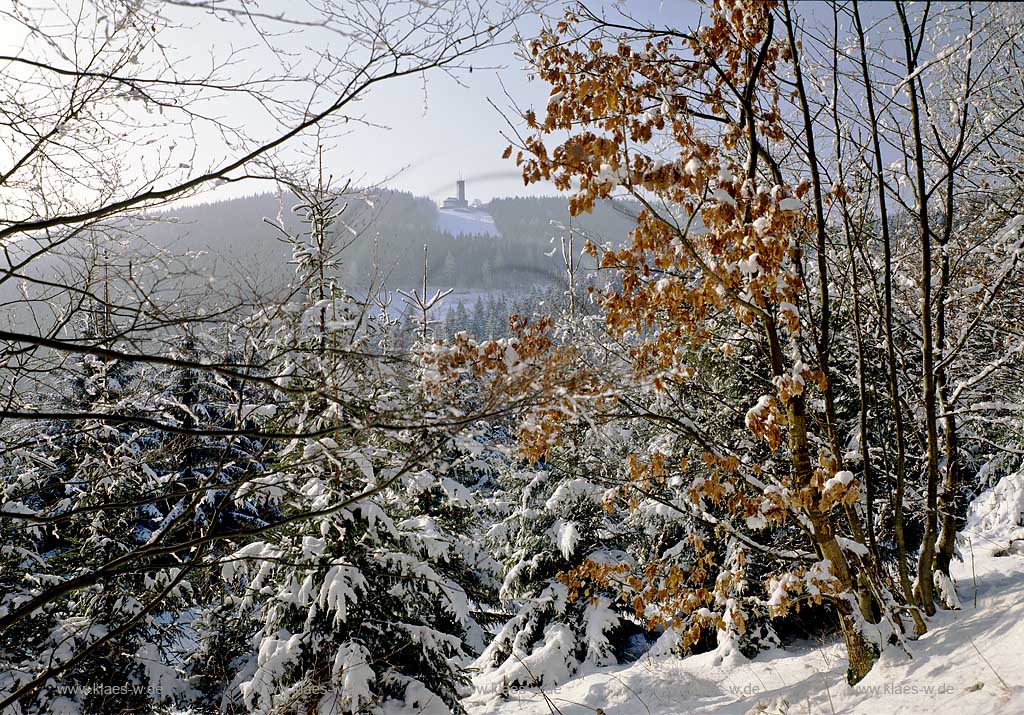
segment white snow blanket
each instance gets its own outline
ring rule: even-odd
[[[484,211],[473,209],[439,209],[435,224],[437,229],[442,232],[446,232],[456,237],[461,236],[480,235],[494,237],[501,237],[499,232],[492,216]]]
[[[595,715],[677,715],[705,713],[745,715],[846,715],[920,715],[924,713],[954,713],[958,715],[1007,715],[1024,712],[1024,525],[1024,471],[1005,478],[973,502],[959,546],[964,561],[952,564],[962,611],[941,611],[929,621],[929,633],[911,645],[912,659],[891,648],[863,681],[852,688],[845,681],[846,662],[842,643],[805,643],[782,650],[767,651],[750,661],[737,654],[707,653],[683,659],[662,655],[647,655],[633,664],[606,668],[591,667],[563,685],[543,690],[515,689],[502,698],[500,684],[480,675],[473,695],[465,701],[471,715]]]

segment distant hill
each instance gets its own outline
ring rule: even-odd
[[[403,192],[385,191],[353,196],[336,229],[337,239],[347,244],[342,254],[342,277],[350,289],[357,290],[367,285],[370,275],[386,273],[389,287],[416,286],[422,279],[424,243],[428,247],[429,281],[436,286],[476,289],[501,289],[540,285],[561,279],[560,254],[546,255],[559,244],[551,238],[567,234],[568,202],[560,197],[499,198],[478,206],[480,211],[494,219],[479,236],[467,235],[474,227],[460,225],[456,231],[440,220],[437,206],[431,200]],[[291,274],[288,246],[280,240],[280,232],[266,222],[282,220],[289,231],[302,230],[296,217],[291,213],[294,197],[267,194],[176,209],[155,214],[156,221],[143,229],[146,239],[174,251],[205,251],[208,268],[217,275],[238,272],[268,284],[283,284]],[[573,219],[577,250],[582,247],[582,235],[600,242],[622,242],[633,225],[634,206],[600,203],[593,213]]]
[[[567,233],[567,201],[559,197],[500,198],[474,207],[491,216],[494,235],[454,235],[438,229],[438,206],[431,200],[402,192],[378,191],[368,195],[353,195],[336,229],[336,239],[346,244],[341,254],[340,279],[350,292],[363,295],[372,277],[378,286],[383,275],[389,289],[411,288],[421,284],[425,243],[429,261],[429,281],[431,288],[455,288],[461,295],[498,293],[525,296],[564,284],[564,272],[557,237]],[[81,288],[108,272],[99,267],[104,260],[110,267],[113,294],[119,294],[116,276],[130,274],[139,285],[156,286],[168,297],[180,289],[191,293],[194,301],[207,301],[209,284],[225,294],[246,296],[255,291],[268,298],[287,285],[293,274],[290,251],[279,230],[267,222],[281,221],[291,233],[303,230],[291,208],[296,202],[293,196],[261,195],[177,208],[121,220],[111,226],[82,234],[84,238],[34,259],[24,272],[32,276]],[[599,243],[625,241],[637,206],[597,204],[593,213],[573,219],[576,250],[582,249],[584,235]],[[10,280],[0,283],[0,303],[9,306],[0,322],[6,326],[55,320],[49,289],[42,283],[27,286],[34,303],[23,303],[21,281]],[[9,246],[10,259],[16,263],[37,245],[32,241]],[[83,256],[94,265],[89,279],[83,273]],[[152,258],[166,251],[171,257]],[[593,266],[583,261],[582,270]]]

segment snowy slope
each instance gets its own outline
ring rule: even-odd
[[[446,232],[454,236],[467,235],[482,235],[494,237],[500,237],[500,233],[497,228],[493,218],[486,212],[475,209],[442,209],[438,213],[435,224],[437,229],[442,232]]]
[[[738,655],[722,656],[713,652],[688,658],[646,657],[628,666],[594,669],[555,689],[513,691],[506,700],[496,695],[502,686],[482,676],[475,681],[476,690],[466,703],[471,715],[678,715],[700,713],[787,715],[808,714],[917,715],[924,713],[952,713],[966,715],[1024,713],[1024,526],[1024,471],[1004,479],[974,502],[960,547],[966,562],[953,564],[962,611],[940,613],[930,621],[928,634],[911,645],[913,659],[894,651],[887,652],[864,681],[852,688],[845,683],[846,664],[840,643],[806,645],[763,653],[751,662]]]

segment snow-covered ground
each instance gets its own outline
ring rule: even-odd
[[[559,687],[544,690],[515,690],[505,699],[495,695],[501,686],[482,676],[476,681],[476,690],[466,703],[471,715],[684,715],[690,713],[789,715],[807,714],[920,715],[927,713],[965,715],[996,714],[1024,714],[1024,526],[1024,471],[1005,479],[974,501],[960,547],[965,561],[953,564],[962,611],[940,612],[929,622],[929,633],[910,646],[912,658],[890,649],[862,682],[852,688],[845,683],[846,662],[841,644],[806,644],[763,653],[753,660],[711,652],[685,659],[647,656],[630,665],[589,670]]]
[[[437,229],[457,237],[461,235],[481,235],[495,237],[501,237],[492,216],[484,211],[476,209],[443,209],[438,210],[436,221]]]

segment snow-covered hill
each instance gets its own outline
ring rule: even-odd
[[[501,235],[492,216],[483,210],[471,208],[464,209],[458,208],[447,209],[441,208],[438,212],[435,224],[437,230],[457,237],[463,235],[481,235],[495,237],[500,237]]]
[[[633,664],[611,668],[593,669],[554,689],[512,691],[506,699],[498,695],[502,684],[478,677],[474,695],[466,702],[471,715],[671,715],[706,713],[746,715],[860,714],[865,715],[913,715],[954,712],[958,715],[1005,715],[1024,713],[1024,472],[1018,472],[984,493],[972,505],[960,548],[965,560],[953,565],[962,611],[940,612],[929,622],[929,633],[910,645],[911,658],[891,648],[863,681],[853,688],[845,682],[846,661],[841,643],[805,643],[783,650],[767,651],[750,661],[737,654],[711,652],[687,658],[645,656]]]

